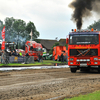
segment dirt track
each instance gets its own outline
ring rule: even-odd
[[[64,68],[60,69],[50,69],[30,70],[16,71],[4,72],[0,72],[0,100],[57,100],[62,100],[62,98],[67,97],[67,98],[79,95],[80,94],[84,94],[92,92],[96,90],[100,90],[100,74],[96,72],[85,73],[78,71],[75,73],[71,73],[69,69],[70,68]],[[53,99],[50,99],[51,98]]]

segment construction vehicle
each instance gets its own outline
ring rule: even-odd
[[[42,48],[43,48],[41,44],[34,41],[27,41],[25,44],[25,54],[27,54],[27,52],[29,56],[34,56],[34,60],[38,60],[38,56],[40,53],[41,57],[43,55],[43,51]]]
[[[12,50],[16,49],[16,44],[13,42],[9,42],[5,41],[5,49],[7,52],[14,51]],[[2,44],[2,40],[0,40],[0,57],[2,55],[2,51],[1,48]]]
[[[93,29],[93,28],[90,30],[75,30],[77,29],[71,30],[73,31],[69,33],[69,37],[66,40],[67,45],[68,43],[68,64],[72,73],[74,73],[78,70],[83,71],[90,71],[90,69],[97,69],[98,72],[100,72],[100,32],[96,30]]]
[[[68,49],[67,51],[65,46],[55,46],[53,49],[53,60],[57,61],[55,60],[60,61],[61,59],[61,55],[63,51],[64,58],[65,62],[67,58],[66,59],[68,51]]]
[[[9,52],[10,51],[14,51],[12,50],[16,49],[16,45],[15,42],[6,42],[5,40],[5,49]]]

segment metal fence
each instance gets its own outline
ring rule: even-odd
[[[7,56],[4,58],[3,59],[0,55],[0,63],[6,64],[11,63],[26,63],[24,64],[34,63],[34,56],[23,56],[25,57],[19,56],[20,57],[16,56]]]

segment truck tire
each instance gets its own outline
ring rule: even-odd
[[[100,67],[99,65],[98,72],[99,74],[100,72]]]
[[[70,70],[72,73],[76,73],[76,68],[70,68]]]

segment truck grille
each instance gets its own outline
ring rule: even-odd
[[[70,49],[70,56],[97,56],[98,54],[98,49]]]

